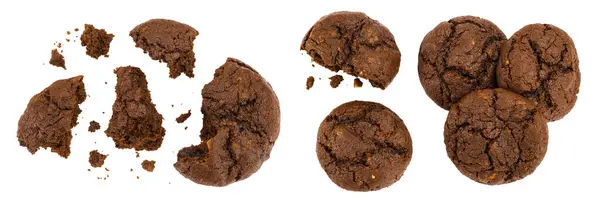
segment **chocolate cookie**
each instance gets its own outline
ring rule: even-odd
[[[30,153],[35,154],[41,148],[51,148],[51,151],[57,153],[62,157],[67,158],[70,154],[70,147],[72,136],[71,130],[77,123],[77,118],[81,111],[79,106],[86,98],[86,94],[82,76],[70,78],[56,81],[39,93],[33,96],[30,100],[25,111],[18,122],[18,128],[17,137],[20,145],[26,147]]]
[[[279,134],[280,124],[280,115],[279,102],[269,83],[257,72],[249,66],[236,59],[230,58],[214,73],[214,79],[203,88],[202,93],[203,100],[201,110],[204,116],[203,121],[203,127],[200,135],[202,142],[198,145],[183,148],[178,152],[177,162],[173,165],[183,176],[199,184],[214,186],[224,186],[244,179],[255,173],[268,158],[271,150]]]
[[[190,26],[176,21],[164,19],[152,19],[137,26],[132,30],[130,31],[130,35],[136,44],[136,46],[144,50],[144,53],[148,53],[153,60],[158,60],[161,62],[166,62],[170,70],[169,73],[171,78],[175,78],[184,73],[189,77],[194,77],[193,69],[195,66],[195,55],[193,51],[194,41],[199,32]]]
[[[497,86],[495,78],[495,69],[499,62],[500,48],[502,44],[506,39],[505,35],[496,25],[489,21],[478,17],[468,16],[461,16],[439,24],[425,36],[421,44],[419,53],[418,68],[419,77],[422,85],[426,93],[436,104],[445,109],[449,109],[451,105],[470,92],[480,89],[493,88]]]
[[[343,104],[336,108],[324,119],[319,128],[317,142],[317,155],[322,167],[333,182],[342,188],[354,191],[369,191],[378,190],[390,186],[401,178],[411,159],[412,153],[412,144],[411,137],[403,121],[393,111],[378,103],[359,101],[354,101]]]
[[[128,66],[118,68],[114,71],[117,76],[116,95],[116,100],[113,105],[113,113],[109,123],[109,126],[105,132],[107,136],[112,138],[115,143],[116,147],[121,149],[128,148],[132,148],[136,150],[155,150],[160,147],[165,134],[165,130],[162,126],[163,117],[157,111],[152,101],[150,93],[147,86],[146,76],[139,68]]]
[[[536,102],[541,111],[541,113],[547,120],[552,121],[558,120],[565,116],[574,106],[577,99],[580,83],[580,75],[578,55],[573,42],[567,33],[557,27],[547,24],[532,24],[524,27],[518,31],[503,45],[501,53],[501,62],[498,67],[497,71],[498,83],[500,87],[509,89],[518,93]]]
[[[384,89],[390,84],[398,72],[400,64],[401,55],[394,38],[390,31],[384,26],[377,21],[370,18],[363,13],[357,12],[347,12],[335,12],[325,16],[315,23],[305,36],[301,46],[301,50],[305,50],[312,58],[317,63],[335,72],[342,70],[348,74],[364,78],[370,81],[372,86]]]
[[[548,129],[545,120],[537,110],[533,102],[517,94],[504,89],[493,89],[479,90],[468,94],[451,107],[445,124],[444,139],[448,156],[461,173],[473,180],[482,183],[492,185],[508,183],[519,180],[532,173],[541,162],[546,152],[548,143]]]
[[[86,47],[86,54],[96,59],[103,55],[108,58],[108,54],[111,42],[115,35],[107,33],[104,29],[96,29],[93,25],[85,24],[85,29],[81,37],[81,45]]]

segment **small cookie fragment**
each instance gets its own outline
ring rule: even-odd
[[[92,167],[97,168],[102,167],[104,163],[104,162],[108,155],[105,155],[98,152],[98,150],[94,150],[89,152],[89,162]],[[106,169],[107,171],[109,170],[107,169]]]
[[[215,71],[214,78],[210,83],[206,84],[202,90],[202,102],[201,111],[204,115],[201,133],[201,144],[182,148],[177,155],[177,161],[174,165],[178,172],[195,183],[213,186],[225,186],[235,182],[243,180],[254,174],[269,157],[272,148],[279,134],[280,124],[280,113],[279,102],[269,83],[255,70],[248,65],[236,59],[228,58],[226,62]]]
[[[493,89],[479,90],[468,94],[450,108],[444,130],[444,140],[449,157],[460,172],[469,178],[477,182],[490,185],[505,184],[519,180],[531,174],[542,161],[545,155],[548,144],[548,129],[546,121],[537,109],[535,103],[520,95],[504,89]]]
[[[333,76],[329,78],[330,80],[330,86],[333,88],[337,88],[339,85],[344,79],[341,75],[337,75]]]
[[[311,89],[314,84],[315,78],[312,76],[311,76],[307,78],[306,84],[306,88],[307,90]]]
[[[505,34],[492,22],[482,18],[471,16],[460,16],[439,24],[425,36],[421,44],[418,59],[418,71],[420,81],[427,95],[439,106],[447,110],[451,105],[459,100],[465,95],[475,90],[497,87],[495,76],[495,69],[499,62],[500,48],[506,39]]]
[[[101,127],[99,123],[95,121],[90,121],[88,129],[89,132],[94,132],[99,129],[101,128]]]
[[[503,45],[500,57],[502,63],[499,64],[497,71],[498,83],[500,87],[505,88],[520,94],[536,102],[544,118],[550,121],[555,121],[560,119],[570,112],[577,100],[581,78],[578,55],[574,43],[568,34],[558,27],[548,24],[533,24],[523,27],[518,31]]]
[[[86,54],[93,58],[97,59],[103,55],[108,58],[108,54],[111,42],[115,35],[107,33],[104,29],[96,29],[93,25],[89,24],[85,24],[85,28],[82,35],[80,39],[81,41],[81,45],[86,47]]]
[[[341,105],[336,108],[324,119],[319,128],[316,149],[320,164],[332,181],[340,187],[352,191],[374,191],[390,186],[401,178],[412,157],[412,142],[411,137],[403,121],[390,109],[378,103],[361,101],[353,101]]]
[[[49,62],[50,64],[55,66],[57,67],[61,67],[66,70],[64,57],[63,55],[59,53],[57,49],[53,49],[51,52],[51,58]]]
[[[180,115],[180,116],[176,118],[176,122],[178,123],[182,123],[186,121],[191,115],[191,110],[188,110],[188,112]]]
[[[363,86],[363,82],[358,78],[355,78],[354,81],[354,87],[357,88],[361,88]]]
[[[335,12],[325,16],[316,22],[306,34],[301,45],[301,50],[304,50],[311,56],[313,61],[330,70],[335,72],[342,70],[348,74],[369,80],[373,87],[384,89],[390,84],[397,74],[399,70],[401,55],[394,38],[390,31],[383,25],[377,21],[360,12],[351,12],[343,11],[341,12]]]
[[[137,26],[130,31],[130,35],[138,48],[144,49],[144,53],[148,53],[153,60],[157,60],[161,62],[166,62],[169,69],[169,74],[171,78],[176,78],[183,73],[190,78],[194,77],[193,69],[195,66],[195,55],[193,51],[194,41],[199,32],[191,26],[176,21],[164,19],[151,19]]]
[[[141,165],[143,169],[149,172],[153,172],[155,168],[155,165],[156,161],[154,161],[144,160]]]
[[[157,150],[161,145],[165,134],[165,130],[162,126],[163,117],[155,108],[148,88],[145,74],[137,67],[128,66],[118,68],[114,71],[117,76],[116,92],[117,96],[112,108],[113,114],[109,122],[109,126],[105,132],[107,136],[113,139],[117,148],[121,149],[128,148],[132,148],[136,150],[146,150],[150,151]]]
[[[61,157],[66,158],[70,155],[70,147],[72,136],[71,130],[77,123],[78,116],[81,112],[79,106],[86,98],[86,94],[82,76],[75,77],[56,81],[42,91],[31,98],[24,113],[19,119],[18,126],[17,136],[20,146],[26,147],[31,154],[35,154],[40,148],[51,148],[51,151],[60,155]]]

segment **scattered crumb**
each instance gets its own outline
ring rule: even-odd
[[[89,24],[85,24],[85,29],[81,37],[81,45],[86,47],[86,54],[96,59],[103,55],[108,58],[109,47],[110,49],[110,44],[115,35],[107,33],[104,29],[96,29],[93,25]]]
[[[49,62],[50,64],[55,66],[57,67],[61,67],[66,70],[64,57],[59,53],[57,49],[53,49],[51,52],[51,58]]]
[[[70,42],[70,39],[66,39],[67,42]]]
[[[60,48],[62,48],[62,43],[58,43],[57,47]]]
[[[88,168],[87,170],[88,172],[92,170]]]
[[[100,124],[97,122],[93,120],[92,122],[91,120],[88,128],[89,133],[90,132],[94,132],[99,129],[101,128]]]
[[[132,169],[131,167],[130,172],[133,172],[133,168]]]
[[[178,123],[182,123],[186,121],[191,115],[191,110],[188,110],[188,112],[180,115],[180,116],[176,118],[176,122]]]
[[[310,65],[313,67],[315,67],[315,65],[313,64]]]
[[[307,78],[306,84],[306,88],[307,90],[311,89],[314,84],[315,79],[313,78],[315,77],[311,76]]]
[[[72,33],[69,31],[66,32],[68,36],[69,35]]]
[[[139,152],[136,151],[135,154],[136,152],[136,158],[139,158],[140,156]]]
[[[107,168],[104,169],[108,172],[111,171]]]
[[[171,104],[171,107],[174,108],[174,104]]]
[[[77,32],[79,31],[79,28],[75,28],[74,31]]]
[[[98,150],[94,150],[89,153],[89,162],[92,167],[97,168],[101,167],[104,163],[104,162],[108,155],[105,155],[98,152]]]
[[[142,168],[149,172],[153,172],[155,168],[155,165],[156,161],[154,161],[144,160],[141,165],[142,165]]]
[[[139,176],[136,176],[137,179],[139,179]]]
[[[183,129],[186,130],[188,129],[188,126],[187,126]]]
[[[354,81],[354,86],[355,88],[359,88],[362,87],[363,83],[362,82],[359,78],[355,78]]]
[[[329,78],[331,80],[330,82],[330,86],[333,88],[337,88],[342,81],[344,80],[342,76],[340,75],[336,75]]]

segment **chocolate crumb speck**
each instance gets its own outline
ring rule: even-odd
[[[89,132],[94,132],[102,127],[100,125],[98,122],[94,121],[90,121],[90,123],[88,129]]]
[[[309,90],[314,84],[315,79],[313,78],[315,77],[311,76],[307,78],[306,87],[307,90]]]
[[[176,117],[176,122],[178,123],[182,123],[186,121],[191,115],[191,110],[188,110],[188,112],[180,115],[177,119]]]
[[[331,80],[330,82],[330,86],[333,88],[337,88],[342,81],[344,80],[342,76],[340,75],[336,75],[329,78]]]
[[[144,160],[142,163],[142,168],[147,171],[149,172],[153,172],[155,168],[155,165],[156,161],[154,161]]]
[[[69,35],[72,33],[69,31],[66,32],[68,36]]]
[[[94,150],[89,153],[89,162],[92,167],[97,168],[101,167],[104,163],[104,162],[108,155],[105,155],[98,152],[98,150]]]
[[[61,67],[66,70],[64,56],[59,53],[57,49],[53,49],[51,52],[51,58],[49,62],[52,65],[59,67]]]
[[[79,28],[75,28],[74,31],[77,32],[79,31]]]

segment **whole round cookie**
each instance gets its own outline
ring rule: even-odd
[[[424,37],[420,47],[418,65],[418,70],[420,81],[426,93],[436,104],[445,109],[449,109],[451,105],[470,92],[480,89],[492,88],[496,87],[495,74],[495,69],[498,65],[500,48],[502,44],[506,39],[505,35],[494,23],[482,18],[471,16],[461,16],[439,24]]]
[[[532,24],[524,27],[518,31],[503,45],[500,56],[502,60],[497,69],[498,83],[500,87],[512,90],[536,102],[542,114],[547,120],[552,121],[558,120],[565,116],[574,106],[576,102],[580,84],[580,75],[578,55],[576,49],[572,40],[566,32],[557,27],[547,24]]]
[[[246,179],[260,168],[263,162],[268,159],[272,148],[279,134],[280,124],[280,111],[278,98],[267,81],[256,71],[246,64],[236,59],[228,58],[226,62],[216,70],[212,81],[204,86],[201,93],[203,98],[201,110],[203,114],[203,126],[200,133],[201,143],[198,145],[182,148],[177,155],[177,162],[173,165],[183,176],[199,184],[214,186],[223,186]]]
[[[324,119],[319,128],[317,142],[317,154],[321,165],[331,180],[341,188],[354,191],[369,191],[378,190],[390,186],[401,178],[412,157],[412,144],[411,137],[403,121],[390,109],[378,103],[359,101],[354,101],[343,104],[336,108]]]
[[[480,183],[492,185],[510,183],[521,179],[532,173],[544,158],[548,143],[548,129],[545,119],[537,111],[534,103],[520,95],[504,89],[493,89],[479,90],[468,94],[450,108],[444,131],[444,140],[449,157],[460,172],[471,179]]]
[[[398,72],[400,64],[401,55],[394,38],[390,31],[383,25],[377,21],[360,12],[335,12],[325,16],[315,23],[307,33],[302,41],[301,50],[305,50],[312,58],[317,63],[335,72],[342,70],[346,73],[355,76],[361,77],[369,80],[372,86],[384,89],[390,84]]]

